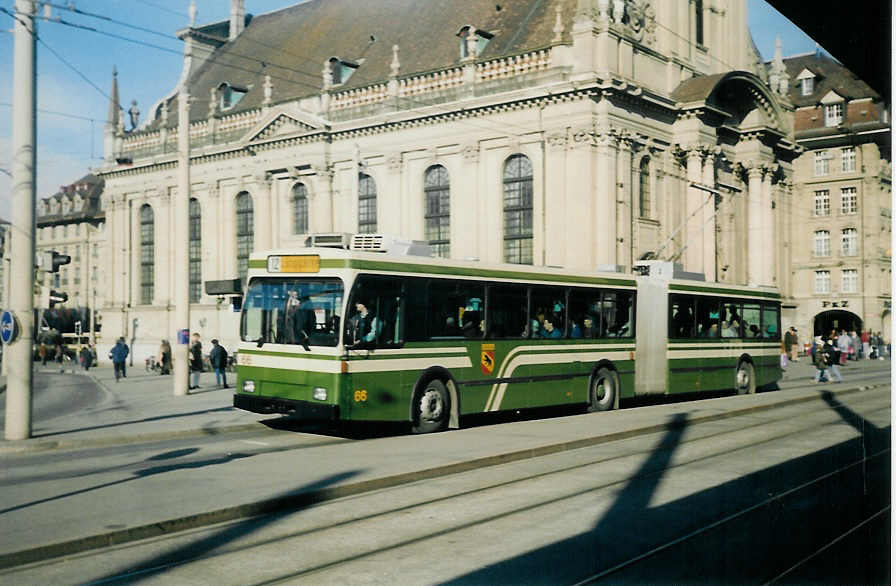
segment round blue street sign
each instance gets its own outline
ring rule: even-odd
[[[5,309],[0,317],[0,339],[4,344],[8,344],[15,340],[18,334],[18,329],[16,320],[11,311]]]

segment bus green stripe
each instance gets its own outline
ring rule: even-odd
[[[771,299],[780,299],[780,294],[772,292],[759,291],[753,290],[745,290],[726,288],[715,288],[693,285],[689,285],[670,283],[669,288],[670,291],[689,291],[709,293],[721,296],[726,295],[741,297],[761,297]]]

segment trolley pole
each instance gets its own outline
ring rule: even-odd
[[[174,226],[172,246],[175,250],[175,259],[189,259],[189,245],[190,153],[189,130],[189,94],[185,86],[178,95],[178,186],[173,200]],[[174,314],[175,334],[175,343],[172,348],[173,368],[173,392],[175,396],[184,396],[188,394],[189,382],[189,339],[190,335],[189,278],[189,262],[176,262],[173,273],[175,310]]]
[[[34,299],[35,231],[36,125],[36,31],[34,17],[37,3],[33,0],[16,0],[14,26],[13,138],[11,251],[9,305],[13,319],[3,338],[7,343],[3,361],[9,360],[8,370],[5,421],[5,438],[10,441],[30,438],[32,430],[32,390],[33,382],[32,357],[34,337]]]

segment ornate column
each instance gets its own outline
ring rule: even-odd
[[[588,186],[590,196],[594,201],[594,232],[593,247],[596,251],[595,264],[600,265],[617,265],[619,260],[617,256],[617,202],[616,193],[617,137],[608,130],[594,135],[596,147],[596,173],[594,179],[594,183]],[[574,139],[578,140],[578,134]]]
[[[704,272],[705,266],[704,250],[702,234],[704,218],[701,208],[704,207],[707,197],[707,193],[692,186],[694,184],[702,184],[703,172],[703,150],[696,146],[692,146],[684,151],[686,162],[686,178],[687,182],[686,193],[686,229],[682,247],[686,247],[683,262],[686,272]]]
[[[633,135],[628,131],[623,130],[618,133],[618,143],[616,173],[616,219],[617,227],[616,250],[616,264],[622,265],[627,273],[632,270],[632,223],[633,219],[632,206],[633,206],[631,181],[632,169]]]
[[[748,285],[755,286],[764,284],[764,273],[763,250],[766,246],[762,239],[763,232],[762,227],[762,203],[761,199],[762,181],[765,170],[762,166],[755,162],[748,162],[743,165],[747,176],[747,216],[746,220],[747,280]]]
[[[761,214],[760,221],[761,228],[760,241],[764,245],[750,253],[761,253],[762,259],[762,279],[761,284],[768,286],[775,285],[775,258],[778,252],[776,244],[776,231],[774,227],[774,218],[772,206],[772,184],[773,176],[777,168],[777,164],[766,164],[762,167],[764,172],[761,189]]]
[[[712,201],[704,205],[702,217],[702,241],[703,271],[707,281],[713,282],[717,281],[717,245],[715,195],[708,194]],[[718,147],[705,150],[702,173],[702,185],[712,188],[716,187],[715,168],[716,160],[720,152]]]
[[[158,260],[155,269],[155,297],[159,305],[170,306],[174,294],[171,288],[172,276],[173,256],[172,252],[174,248],[173,243],[168,236],[173,230],[170,192],[165,188],[156,198],[158,204],[155,216],[155,240],[158,252],[155,256]]]
[[[211,229],[206,230],[206,226],[220,229],[223,225],[221,215],[221,206],[220,189],[216,180],[212,180],[208,183],[206,205],[202,207],[201,230],[202,234],[214,233]],[[220,280],[224,278],[222,263],[223,261],[220,248],[216,250],[212,249],[213,243],[203,238],[201,256],[203,263],[203,280]],[[206,259],[213,259],[215,261],[206,263]]]
[[[272,209],[271,202],[274,195],[274,182],[270,174],[266,172],[258,172],[254,178],[257,189],[257,194],[254,199],[254,214],[255,225],[253,230],[254,234],[254,250],[270,250],[272,242]]]
[[[313,180],[313,189],[309,189],[312,206],[308,206],[312,209],[309,219],[309,232],[331,232],[335,231],[333,211],[333,192],[332,188],[333,174],[332,166],[323,162],[313,166],[314,173]]]
[[[566,129],[544,135],[545,176],[543,184],[550,186],[551,202],[545,211],[547,239],[544,244],[546,248],[545,264],[569,267],[576,264],[575,258],[579,256],[582,240],[573,234],[572,227],[582,223],[583,211],[568,187],[573,171],[567,164],[568,158],[569,138]]]

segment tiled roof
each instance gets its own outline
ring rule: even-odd
[[[841,96],[848,100],[871,97],[876,100],[880,99],[880,95],[845,67],[831,58],[821,54],[816,53],[783,59],[790,80],[789,98],[794,105],[798,107],[817,105],[824,96],[832,90]],[[813,92],[807,96],[802,95],[800,85],[796,78],[805,68],[816,75]]]
[[[322,87],[322,70],[325,61],[332,56],[362,64],[347,82],[335,89],[341,90],[384,82],[389,78],[393,44],[399,45],[400,77],[460,65],[460,39],[455,35],[464,25],[471,25],[494,35],[479,58],[485,59],[515,54],[551,45],[556,5],[562,6],[565,36],[569,40],[576,0],[310,0],[290,7],[253,17],[239,37],[220,46],[189,81],[190,96],[197,100],[191,111],[191,120],[206,119],[211,89],[224,82],[251,89],[229,113],[258,108],[264,100],[264,75],[270,75],[273,87],[272,101],[276,103],[319,94]],[[169,127],[177,124],[176,98],[169,105]],[[220,32],[214,24],[203,28]]]
[[[48,212],[42,215],[37,216],[37,224],[58,223],[68,221],[89,219],[103,217],[104,213],[100,208],[100,198],[104,189],[105,181],[93,174],[88,174],[71,184],[64,186],[54,195],[43,199],[44,203],[49,207],[50,202],[55,199],[60,201],[64,198],[69,198],[73,200],[75,195],[79,195],[87,204],[83,209],[72,209],[67,213],[63,213],[60,205],[60,212],[53,214]]]

